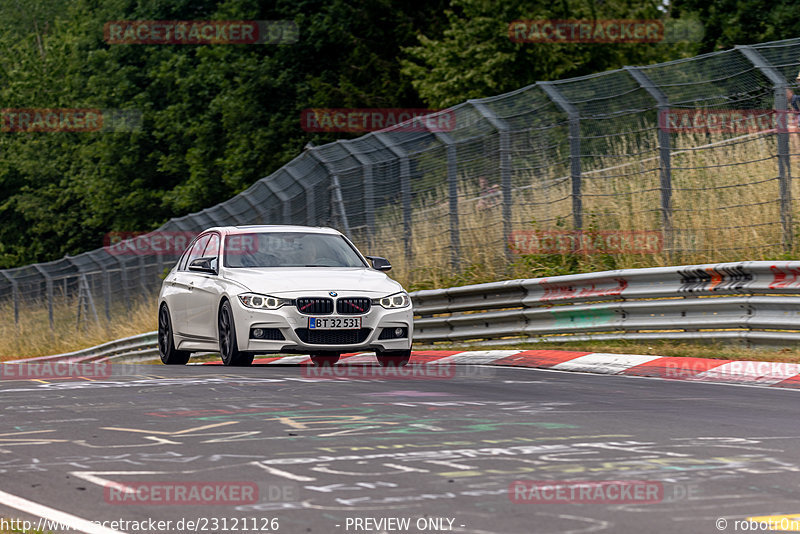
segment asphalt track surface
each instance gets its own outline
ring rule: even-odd
[[[0,516],[31,519],[33,515],[10,506],[9,494],[91,521],[172,521],[169,528],[147,528],[146,524],[113,525],[121,532],[447,533],[481,533],[702,533],[743,531],[735,522],[753,516],[800,513],[799,391],[515,368],[463,366],[449,376],[425,379],[315,378],[297,366],[278,365],[231,368],[204,366],[176,367],[141,365],[105,379],[52,381],[0,380],[2,430],[0,434]],[[184,502],[142,502],[141,488],[188,486],[188,481],[257,489],[257,497],[247,502],[228,492],[201,505]],[[554,492],[530,490],[515,496],[510,487],[517,481],[570,481],[557,503]],[[590,481],[604,492],[582,495],[570,489]],[[643,496],[629,489],[638,484],[650,489]]]

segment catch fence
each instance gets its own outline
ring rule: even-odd
[[[573,79],[539,83],[499,96],[468,101],[442,112],[452,115],[451,127],[432,131],[400,125],[356,138],[310,148],[239,195],[208,209],[168,221],[157,233],[195,233],[212,226],[259,224],[331,225],[351,236],[365,253],[386,256],[395,264],[395,277],[414,288],[432,276],[447,279],[476,265],[500,276],[523,255],[598,253],[614,257],[614,267],[622,268],[771,258],[794,253],[797,247],[793,214],[798,200],[797,181],[792,179],[791,164],[798,151],[796,117],[789,117],[789,127],[767,127],[757,119],[733,128],[699,127],[697,119],[740,112],[770,119],[788,109],[787,93],[800,68],[800,38],[737,48],[667,63],[622,69]],[[53,328],[55,323],[111,320],[138,299],[152,297],[177,255],[147,248],[151,253],[115,253],[104,248],[50,262],[0,271],[0,303],[15,320],[34,311]],[[655,239],[637,248],[637,232]]]

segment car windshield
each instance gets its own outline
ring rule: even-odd
[[[365,264],[355,250],[342,235],[294,232],[260,232],[227,235],[225,239],[224,266],[235,268],[284,267],[365,267]]]

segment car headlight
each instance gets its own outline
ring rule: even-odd
[[[274,310],[278,309],[284,305],[291,304],[293,300],[280,298],[271,296],[252,293],[244,293],[237,296],[243,305],[249,308]]]
[[[401,292],[389,296],[378,299],[375,299],[374,303],[379,305],[387,309],[391,309],[404,308],[410,306],[411,302],[410,298],[407,293]]]

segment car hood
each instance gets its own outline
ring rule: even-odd
[[[402,286],[382,272],[359,268],[243,268],[227,269],[223,276],[227,279],[239,283],[252,292],[275,295],[292,293],[296,294],[312,291],[351,291],[382,296],[403,290]]]

